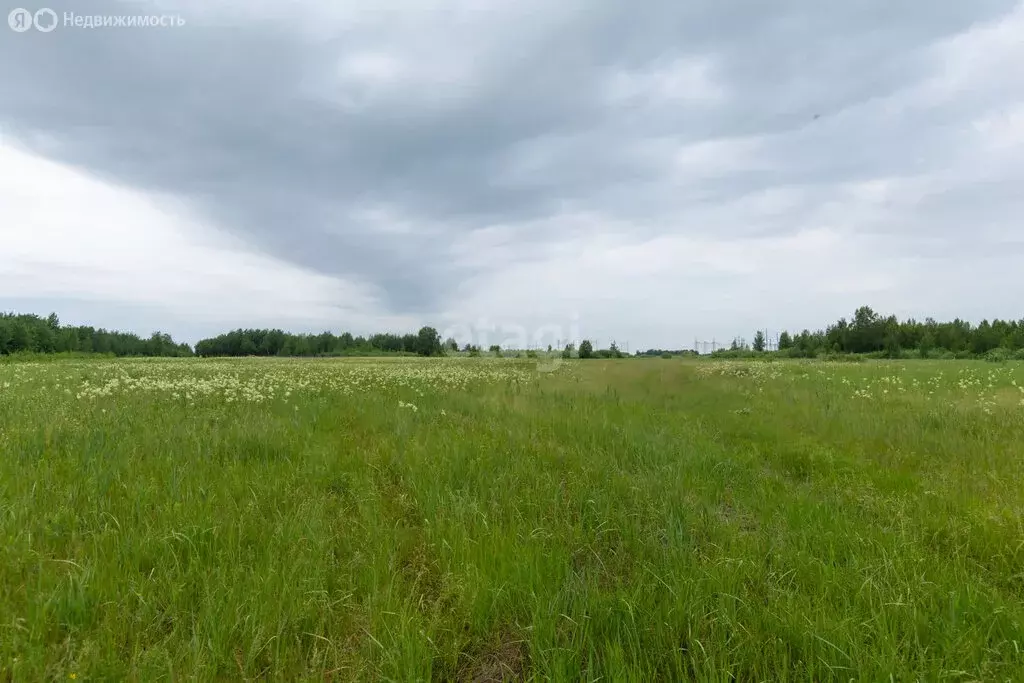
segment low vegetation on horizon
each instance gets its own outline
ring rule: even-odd
[[[451,357],[362,359],[73,359],[0,365],[0,681],[70,680],[604,680],[824,681],[1019,680],[1024,664],[1024,364],[953,361],[842,363],[790,360],[769,363],[735,360],[565,361]]]
[[[364,336],[345,333],[293,334],[277,329],[239,329],[197,342],[195,349],[175,342],[167,333],[155,332],[146,340],[134,334],[82,326],[61,325],[56,313],[48,316],[0,314],[0,356],[29,353],[92,353],[119,356],[179,356],[230,357],[255,356],[302,357],[409,355],[459,355],[460,347],[455,339],[443,339],[434,327],[424,326],[415,334],[380,333]],[[867,306],[858,308],[850,320],[843,318],[821,331],[781,332],[772,348],[763,330],[756,332],[750,345],[739,338],[712,354],[720,358],[768,355],[805,358],[834,357],[841,354],[896,358],[961,359],[988,357],[993,360],[1024,359],[1024,321],[984,320],[977,325],[958,319],[943,324],[932,319],[899,321],[895,316],[884,317]],[[547,353],[567,358],[620,358],[626,355],[612,342],[609,349],[595,349],[591,341],[584,338],[577,347],[573,341],[560,350],[547,346]],[[638,356],[688,355],[697,351],[651,349],[634,353]],[[483,356],[481,347],[466,342],[461,349],[462,355]],[[511,354],[543,354],[540,349],[512,349]],[[489,355],[503,355],[501,345],[491,345]]]

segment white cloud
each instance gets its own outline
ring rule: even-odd
[[[680,146],[667,145],[668,149],[675,148],[670,169],[676,181],[690,181],[720,176],[735,171],[766,168],[767,161],[757,156],[762,142],[757,138],[727,138],[705,140]]]
[[[364,285],[314,273],[253,251],[205,226],[200,230],[195,217],[183,205],[106,184],[68,167],[33,156],[10,146],[0,146],[0,213],[4,218],[0,231],[0,299],[79,299],[157,307],[178,318],[217,321],[223,325],[294,324],[350,325],[364,320],[378,306],[373,293]]]
[[[673,348],[690,347],[694,337],[723,339],[769,325],[812,325],[807,319],[826,321],[851,312],[856,306],[905,284],[906,259],[878,259],[876,242],[825,230],[804,232],[790,237],[747,240],[719,240],[665,235],[641,242],[603,236],[585,241],[569,241],[546,258],[518,262],[465,283],[460,289],[459,304],[446,313],[444,320],[480,331],[479,320],[510,329],[525,329],[528,340],[538,331],[556,330],[560,340],[588,337],[606,345],[616,336],[621,345],[632,341],[632,349],[654,345]],[[800,298],[800,310],[779,316],[780,302]],[[492,327],[488,339],[499,341]]]
[[[997,97],[1001,99],[1010,94],[1005,87],[1011,84],[1019,95],[1024,84],[1024,72],[1018,67],[1024,60],[1024,2],[1020,2],[1014,11],[996,20],[981,24],[929,48],[929,52],[936,65],[935,75],[926,82],[926,93],[933,102],[942,102],[970,95],[976,98]]]
[[[1019,161],[1020,149],[1024,144],[1024,100],[999,109],[977,119],[974,123],[974,127],[980,137],[980,141],[990,152],[1010,154],[1014,155],[1014,159]]]
[[[651,64],[642,69],[616,69],[610,75],[606,83],[606,96],[611,104],[661,105],[690,104],[719,104],[726,98],[726,88],[716,77],[713,62],[709,56],[682,58]]]

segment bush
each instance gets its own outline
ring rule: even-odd
[[[711,355],[712,358],[721,359],[751,359],[760,357],[764,354],[747,349],[733,349],[723,349],[715,351]]]
[[[1002,363],[1007,361],[1013,359],[1014,355],[1009,349],[1003,348],[997,348],[990,351],[983,356],[986,361],[997,363]]]
[[[858,363],[862,363],[866,360],[864,356],[859,354],[833,352],[825,355],[823,359],[828,361],[835,362]]]
[[[660,357],[663,359],[670,359],[672,358],[672,354],[665,352],[666,353],[662,353]]]
[[[536,351],[531,349],[527,351],[526,356],[528,358],[533,359],[537,358],[537,354]]]

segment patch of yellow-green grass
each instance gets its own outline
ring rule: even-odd
[[[565,362],[553,372],[539,372],[535,361],[480,359],[210,360],[81,360],[0,364],[0,680],[302,679],[309,680],[1016,680],[1024,669],[1024,419],[1024,366],[973,362],[730,362],[647,359]]]

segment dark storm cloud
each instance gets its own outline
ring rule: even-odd
[[[645,232],[651,219],[678,213],[681,198],[711,207],[779,185],[804,185],[807,212],[815,201],[815,186],[902,173],[942,161],[937,144],[956,109],[920,110],[912,121],[857,110],[921,81],[933,67],[924,48],[1014,7],[1007,1],[913,3],[701,2],[658,1],[634,5],[618,2],[540,5],[511,22],[487,23],[474,45],[462,48],[439,13],[423,24],[412,60],[443,54],[470,74],[464,84],[440,77],[436,87],[411,80],[381,87],[338,76],[338,64],[361,50],[408,57],[407,46],[386,22],[339,21],[328,12],[315,15],[323,25],[315,40],[298,25],[247,19],[243,4],[229,24],[190,17],[184,29],[59,29],[52,34],[4,34],[0,43],[0,120],[6,132],[48,157],[71,163],[118,183],[175,196],[196,206],[219,226],[262,249],[319,272],[359,277],[378,286],[392,312],[436,310],[456,281],[472,273],[449,258],[451,242],[488,224],[517,225],[524,252],[551,237],[528,222],[570,208],[606,213]],[[665,179],[674,162],[667,150],[709,140],[756,138],[766,163],[701,173],[685,187]],[[697,73],[672,98],[642,89],[673,64],[707,65],[705,94]],[[50,3],[57,12],[118,15],[147,12],[143,3]],[[412,227],[396,233],[361,216],[376,207]],[[615,74],[620,73],[625,92],[608,94]],[[565,17],[547,24],[541,14],[561,12]],[[782,218],[766,229],[787,229]]]

